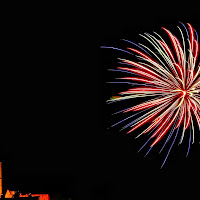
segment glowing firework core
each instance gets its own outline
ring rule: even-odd
[[[183,92],[183,96],[185,99],[185,97],[187,93],[187,91],[185,90],[181,91]]]

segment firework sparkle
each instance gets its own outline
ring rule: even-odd
[[[121,81],[111,83],[127,84],[132,87],[125,91],[121,92],[115,96],[111,97],[107,102],[110,103],[122,101],[123,102],[130,99],[141,98],[150,98],[150,99],[128,108],[122,110],[116,113],[130,113],[130,116],[112,125],[112,127],[117,125],[125,121],[135,117],[135,119],[123,127],[123,129],[128,128],[127,134],[129,134],[148,123],[151,124],[141,132],[136,138],[141,135],[149,133],[150,137],[145,144],[141,147],[140,151],[149,141],[153,140],[147,153],[167,134],[167,138],[161,150],[162,151],[168,141],[169,142],[172,135],[175,135],[167,154],[161,167],[163,167],[173,146],[178,134],[180,133],[181,137],[179,144],[181,144],[184,138],[187,129],[190,129],[189,144],[187,153],[187,157],[190,149],[190,143],[194,143],[196,133],[194,123],[196,123],[199,130],[197,132],[200,130],[200,63],[198,58],[199,52],[198,34],[191,24],[187,23],[187,25],[181,23],[182,29],[178,26],[178,30],[180,31],[181,38],[180,40],[167,29],[162,27],[163,30],[171,41],[170,46],[158,33],[154,32],[154,35],[148,33],[140,34],[143,38],[149,42],[152,48],[150,48],[142,44],[136,44],[127,40],[123,40],[123,41],[135,46],[136,48],[127,47],[126,50],[113,47],[102,46],[102,48],[108,48],[120,51],[130,55],[135,55],[139,61],[136,61],[120,58],[119,59],[122,66],[118,67],[112,71],[124,72],[128,74],[127,76],[117,79]],[[136,116],[142,113],[141,117],[136,117]],[[187,38],[183,36],[187,34]]]

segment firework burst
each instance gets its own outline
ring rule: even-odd
[[[156,144],[167,134],[167,138],[163,146],[162,150],[173,134],[176,134],[165,159],[161,167],[163,166],[177,137],[178,133],[182,135],[179,143],[182,143],[186,130],[190,129],[189,145],[187,155],[188,155],[190,147],[190,142],[194,143],[195,133],[195,128],[194,123],[196,123],[200,131],[200,63],[198,60],[199,47],[198,40],[198,34],[190,24],[185,25],[182,23],[182,29],[178,27],[181,37],[181,41],[166,28],[161,28],[166,32],[171,42],[169,46],[160,35],[154,32],[155,36],[145,32],[142,36],[151,44],[152,49],[142,44],[135,44],[127,40],[123,40],[133,45],[137,48],[132,48],[128,47],[126,50],[112,47],[108,47],[102,46],[102,48],[109,48],[118,50],[130,54],[136,54],[139,61],[134,61],[120,58],[120,63],[124,65],[114,70],[115,71],[127,72],[128,76],[120,78],[120,82],[114,82],[117,83],[127,83],[134,86],[126,91],[121,92],[116,96],[112,97],[108,102],[116,102],[136,98],[147,97],[151,99],[136,105],[130,107],[118,112],[119,113],[130,113],[130,116],[120,121],[113,125],[114,126],[142,113],[143,114],[123,127],[129,129],[127,133],[128,134],[133,132],[140,127],[150,122],[150,125],[136,137],[138,137],[143,134],[149,133],[151,138],[143,145],[141,149],[151,140],[153,140],[150,146],[148,153],[155,144]],[[185,39],[184,35],[188,35]]]

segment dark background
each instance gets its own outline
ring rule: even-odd
[[[36,193],[40,192],[53,194],[57,193],[64,194],[64,197],[94,199],[128,199],[148,197],[158,198],[169,197],[176,195],[192,198],[198,194],[199,166],[199,144],[192,145],[189,157],[185,158],[187,144],[180,146],[175,145],[164,168],[159,170],[166,153],[159,155],[159,147],[153,152],[144,158],[146,151],[137,154],[138,150],[147,138],[135,140],[133,135],[127,135],[117,129],[107,129],[116,119],[112,117],[111,113],[120,107],[106,105],[105,101],[119,90],[105,83],[112,80],[114,75],[106,69],[115,67],[119,54],[110,50],[100,49],[100,45],[124,47],[120,39],[126,38],[136,43],[140,41],[139,33],[159,31],[161,26],[168,28],[173,32],[180,21],[184,23],[190,22],[199,33],[199,17],[193,9],[191,13],[173,8],[168,9],[161,6],[155,10],[153,6],[135,4],[130,6],[126,5],[117,7],[112,4],[97,3],[96,5],[61,6],[47,5],[24,5],[19,9],[15,9],[14,5],[8,7],[3,17],[3,22],[5,26],[2,30],[4,34],[3,38],[2,97],[2,121],[0,154],[3,165],[3,187],[10,189]]]
[[[61,8],[49,4],[47,5],[24,5],[12,5],[6,6],[3,14],[1,27],[2,37],[2,90],[1,124],[0,160],[3,164],[3,189],[18,190],[24,193],[50,193],[52,197],[59,193],[61,197],[76,199],[76,189],[77,181],[76,160],[74,136],[74,130],[71,129],[73,116],[69,111],[70,99],[70,89],[67,85],[67,81],[69,74],[66,70],[68,57],[66,55],[67,51],[66,44],[64,40],[64,27],[66,23],[66,16],[65,12],[58,12]]]
[[[115,77],[122,77],[120,73],[111,72],[107,71],[116,67],[118,62],[117,58],[131,58],[125,54],[111,49],[99,49],[100,65],[94,64],[91,74],[94,74],[95,80],[97,73],[101,74],[102,87],[100,91],[103,98],[102,103],[98,110],[98,102],[94,103],[93,109],[96,110],[97,121],[93,126],[94,141],[92,147],[92,152],[96,152],[95,155],[90,152],[89,156],[91,167],[90,175],[91,179],[88,183],[91,195],[97,199],[121,199],[154,198],[158,199],[163,197],[170,198],[177,196],[195,198],[198,194],[198,187],[195,181],[199,179],[199,154],[200,150],[199,141],[199,129],[196,129],[196,142],[192,146],[190,152],[189,157],[185,158],[188,146],[188,134],[186,135],[184,144],[178,146],[179,136],[163,169],[159,169],[167,153],[168,145],[166,150],[159,155],[159,151],[163,144],[163,140],[147,157],[143,157],[148,150],[147,147],[139,153],[137,153],[140,147],[144,144],[148,137],[142,137],[136,140],[134,138],[138,133],[133,133],[126,135],[126,131],[119,132],[120,125],[110,129],[107,128],[124,117],[122,116],[112,116],[111,114],[124,108],[129,107],[130,104],[122,106],[118,103],[110,105],[105,105],[104,102],[112,96],[117,95],[117,92],[125,90],[122,86],[105,84],[106,82],[113,81]],[[179,21],[186,23],[191,23],[199,33],[200,18],[197,14],[189,12],[178,12],[178,9],[173,10],[172,8],[169,10],[160,8],[153,10],[151,6],[149,7],[145,5],[144,7],[138,6],[133,6],[133,11],[125,6],[118,10],[109,8],[101,10],[102,17],[98,25],[98,32],[97,46],[112,46],[125,49],[129,44],[119,39],[126,39],[136,43],[145,41],[137,34],[147,32],[151,33],[155,31],[166,38],[164,32],[160,29],[163,27],[167,28],[176,35],[180,35],[176,26],[180,26]],[[92,98],[94,102],[100,95],[95,92],[96,88],[92,91],[97,95]],[[99,121],[103,121],[103,129],[101,129]]]

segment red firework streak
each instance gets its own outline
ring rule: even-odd
[[[163,148],[172,136],[175,135],[174,139],[166,157],[161,167],[163,166],[177,137],[180,127],[182,127],[181,138],[179,143],[182,143],[186,130],[191,127],[188,151],[189,154],[190,142],[194,143],[194,137],[195,133],[194,129],[194,120],[200,130],[200,63],[198,63],[199,46],[197,33],[191,25],[188,22],[186,27],[182,22],[183,32],[180,27],[178,27],[181,37],[181,41],[166,28],[162,28],[170,38],[172,49],[159,34],[155,33],[155,36],[147,33],[141,36],[150,42],[154,50],[151,49],[142,44],[138,45],[127,40],[123,40],[137,46],[140,50],[129,47],[125,50],[112,47],[107,47],[103,46],[102,48],[110,48],[119,50],[131,54],[135,53],[140,60],[141,61],[137,62],[125,59],[120,59],[122,66],[117,68],[116,71],[128,72],[129,76],[121,78],[122,82],[114,82],[112,83],[127,83],[133,85],[133,87],[118,94],[117,98],[113,98],[107,101],[109,102],[113,102],[142,97],[150,97],[150,100],[146,101],[134,106],[118,112],[118,113],[137,112],[129,117],[113,125],[114,126],[143,112],[142,116],[138,117],[133,121],[125,126],[124,128],[129,128],[128,134],[134,131],[145,124],[150,122],[150,125],[141,133],[137,137],[143,134],[151,133],[151,136],[147,142],[151,139],[154,140],[150,146],[150,150],[156,144],[167,134],[168,134],[167,140],[165,142]],[[187,38],[184,38],[184,33],[187,34]],[[145,144],[141,149],[147,144]]]

